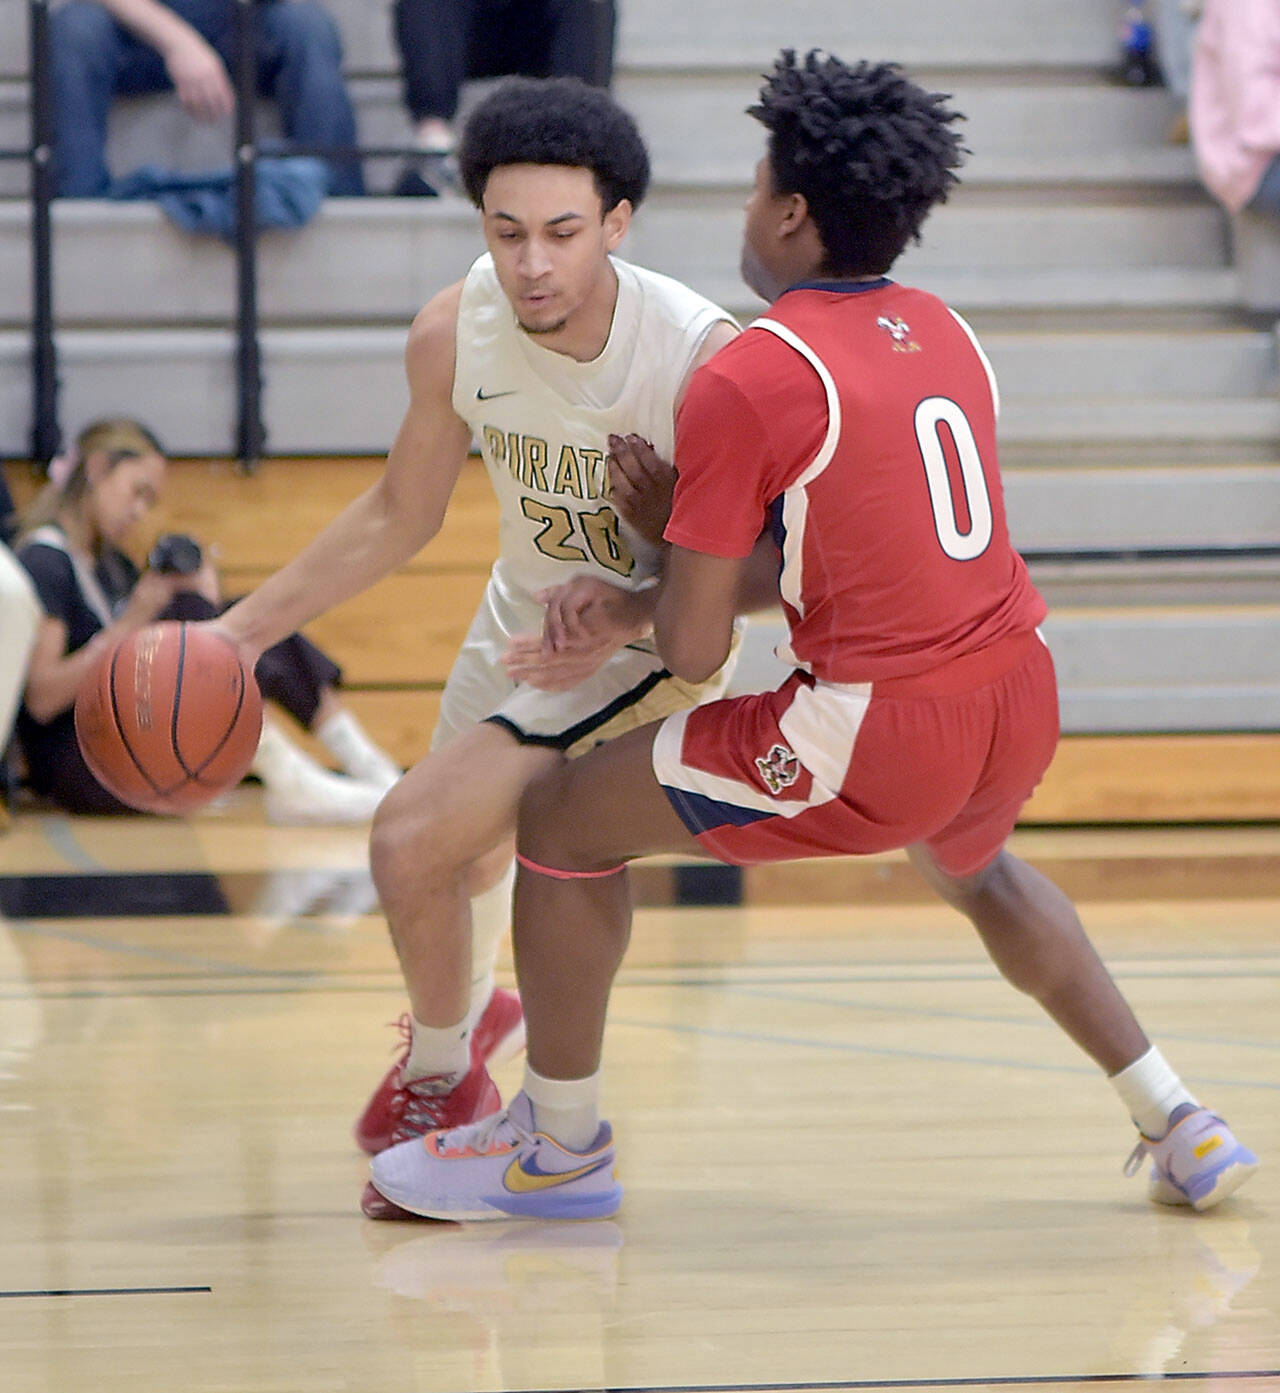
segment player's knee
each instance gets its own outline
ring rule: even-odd
[[[571,801],[567,794],[567,767],[559,767],[537,778],[525,789],[520,802],[517,826],[517,849],[524,855],[541,864],[563,869],[576,869],[562,859],[572,853],[572,839],[565,834],[570,821]]]
[[[419,884],[426,880],[452,873],[469,861],[466,849],[459,846],[456,821],[448,816],[446,810],[397,786],[382,801],[375,813],[370,833],[370,865],[375,884],[384,894],[395,887]]]

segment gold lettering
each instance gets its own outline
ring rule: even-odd
[[[589,498],[607,497],[608,487],[607,471],[604,452],[579,446],[579,453],[582,463],[586,489],[585,496]]]
[[[484,449],[495,468],[500,469],[507,465],[507,454],[506,441],[503,432],[492,426],[483,427]]]
[[[579,499],[585,498],[582,474],[577,456],[572,445],[567,443],[562,445],[552,490],[555,493],[568,493]]]
[[[542,492],[548,492],[546,473],[549,460],[549,447],[546,440],[531,436],[522,438],[524,485]]]

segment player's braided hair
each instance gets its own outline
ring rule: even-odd
[[[647,192],[650,160],[633,118],[604,91],[574,78],[539,79],[513,76],[504,80],[478,105],[466,123],[458,152],[460,173],[469,197],[480,208],[489,176],[496,167],[513,164],[543,164],[591,169],[606,212],[625,199],[637,208]]]
[[[814,49],[798,64],[794,50],[785,50],[762,89],[759,103],[747,110],[770,131],[769,152],[775,192],[803,194],[827,254],[826,272],[838,276],[884,274],[918,232],[932,206],[947,199],[966,150],[951,123],[963,118],[945,106],[947,95],[930,93],[905,78],[895,63],[849,65]]]

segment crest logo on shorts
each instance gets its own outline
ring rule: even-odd
[[[776,744],[771,748],[766,756],[756,758],[755,763],[765,784],[773,795],[779,795],[783,789],[796,783],[800,774],[800,767],[798,759],[794,752],[782,745]]]
[[[882,315],[877,318],[877,327],[888,333],[893,341],[892,347],[895,352],[920,352],[920,345],[910,338],[910,330],[908,325],[899,317],[890,318]]]

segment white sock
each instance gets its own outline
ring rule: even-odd
[[[552,1080],[540,1076],[526,1064],[524,1072],[523,1090],[532,1103],[534,1126],[570,1151],[584,1152],[592,1145],[599,1130],[599,1071],[585,1078],[568,1080]]]
[[[260,778],[264,785],[278,784],[284,781],[298,769],[314,763],[306,753],[292,742],[281,728],[271,720],[265,720],[260,739],[251,767],[252,772]]]
[[[1157,1048],[1152,1047],[1137,1060],[1109,1079],[1132,1118],[1144,1136],[1157,1141],[1167,1132],[1171,1114],[1178,1106],[1188,1103],[1195,1106],[1197,1102]]]
[[[444,1091],[460,1082],[470,1068],[470,1028],[466,1018],[455,1025],[443,1028],[429,1027],[411,1016],[411,1044],[410,1051],[402,1070],[402,1078],[407,1081],[439,1076],[445,1084]]]
[[[492,995],[495,984],[494,975],[491,969],[483,979],[472,981],[470,987],[470,1002],[467,1020],[468,1030],[474,1031]]]
[[[471,1000],[473,1008],[479,998],[479,991],[485,991],[480,1006],[481,1011],[492,993],[494,966],[499,949],[509,932],[511,925],[511,898],[515,875],[514,859],[497,883],[471,900],[472,945]]]
[[[400,778],[402,772],[392,759],[373,742],[351,712],[344,707],[315,728],[314,734],[348,775],[360,780],[389,788]]]

